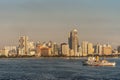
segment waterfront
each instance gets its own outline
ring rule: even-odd
[[[120,80],[120,63],[120,59],[118,58],[113,58],[109,59],[107,60],[114,61],[118,64],[114,67],[99,67],[83,66],[81,62],[81,61],[85,59],[85,58],[70,59],[66,58],[2,58],[4,59],[0,59],[0,80]]]

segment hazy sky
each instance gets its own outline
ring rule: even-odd
[[[51,40],[59,43],[62,42],[67,42],[68,34],[72,29],[77,28],[79,33],[79,39],[80,43],[84,40],[95,43],[99,42],[102,43],[109,43],[114,46],[120,45],[120,0],[0,0],[0,44],[1,46],[8,45],[14,45],[18,43],[18,37],[24,35],[28,35],[30,39],[31,40],[44,42],[42,41],[47,41]]]

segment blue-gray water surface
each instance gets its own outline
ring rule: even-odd
[[[102,67],[84,66],[82,64],[82,60],[83,62],[84,58],[76,59],[58,58],[7,58],[5,59],[0,59],[0,80],[120,80],[120,60],[119,58],[115,58],[109,59],[107,60],[114,61],[118,64],[114,67]]]

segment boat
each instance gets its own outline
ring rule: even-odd
[[[88,59],[89,60],[83,61],[83,65],[94,66],[115,66],[117,64],[114,62],[110,62],[104,59],[105,60],[99,60],[99,59],[98,55],[97,57],[88,57]]]

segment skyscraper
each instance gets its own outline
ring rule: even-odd
[[[93,44],[92,43],[88,43],[87,46],[87,54],[89,55],[93,55],[94,51]]]
[[[74,56],[76,56],[78,52],[79,41],[78,40],[78,31],[75,29],[73,29],[69,34],[68,42],[69,44],[69,48],[74,51]]]
[[[88,51],[88,42],[87,41],[83,41],[82,44],[82,56],[87,56],[88,54],[87,55]]]
[[[98,43],[97,44],[95,47],[95,53],[97,54],[102,55],[102,45]]]
[[[19,55],[27,55],[28,53],[28,36],[23,36],[19,38],[19,50],[18,51]]]

